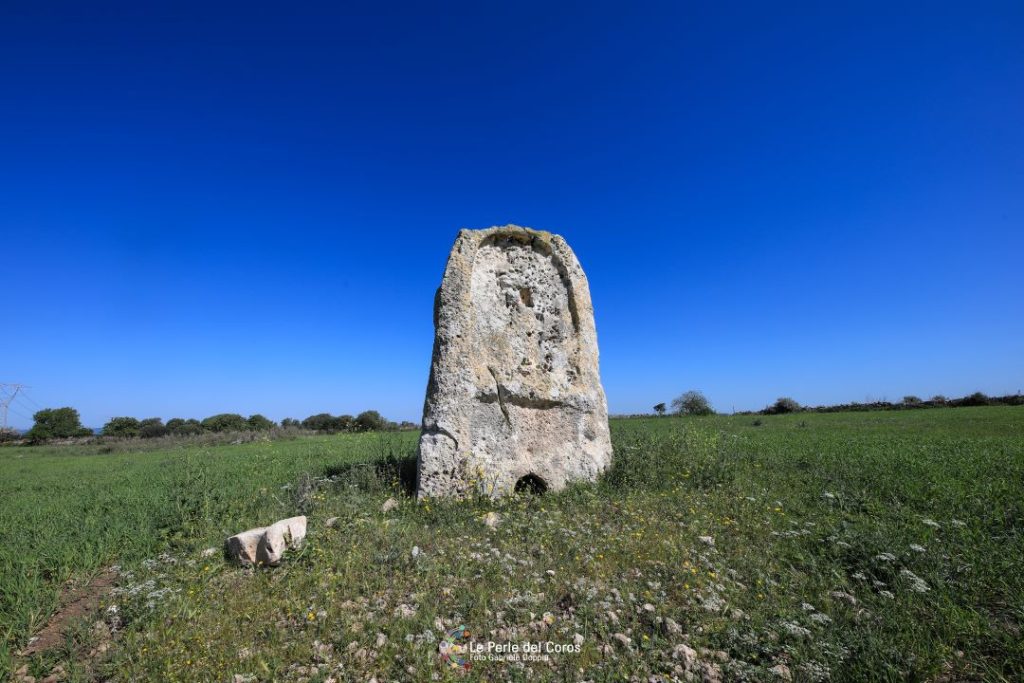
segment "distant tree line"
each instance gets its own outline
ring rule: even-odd
[[[251,415],[247,418],[239,414],[227,413],[213,415],[202,420],[175,418],[171,419],[165,424],[158,418],[138,419],[130,417],[115,417],[104,426],[101,433],[105,436],[151,438],[171,435],[184,436],[210,432],[270,431],[279,427],[285,429],[304,429],[325,433],[356,432],[395,430],[406,428],[412,423],[395,423],[387,420],[376,410],[367,410],[354,417],[349,415],[333,416],[327,413],[310,416],[301,421],[294,418],[285,418],[279,424],[260,414]]]
[[[255,414],[246,418],[239,414],[224,413],[208,417],[201,421],[196,419],[172,418],[165,423],[158,417],[139,419],[132,417],[115,417],[104,425],[101,431],[102,436],[128,438],[155,438],[167,436],[186,436],[212,432],[269,431],[277,427],[277,423],[260,414]]]
[[[980,391],[961,398],[949,399],[939,394],[927,400],[913,395],[904,396],[901,402],[876,401],[811,407],[802,405],[790,397],[781,397],[772,404],[759,411],[742,411],[736,414],[753,414],[772,415],[799,412],[819,412],[824,413],[854,411],[898,410],[944,407],[994,406],[998,405],[1015,406],[1024,405],[1024,395],[1018,394],[995,397],[990,397]],[[671,402],[672,411],[678,415],[712,415],[714,411],[710,403],[701,391],[691,390],[682,394]],[[657,415],[662,416],[666,414],[666,403],[658,403],[652,408]]]
[[[328,413],[322,413],[310,416],[299,422],[295,420],[290,420],[291,426],[300,426],[307,429],[323,433],[332,433],[378,431],[392,431],[407,428],[411,423],[402,423],[398,424],[387,420],[374,410],[368,410],[354,417],[350,415],[344,415],[334,416]]]
[[[801,407],[794,401],[796,408],[792,410],[773,410],[779,402],[760,411],[761,414],[774,414],[778,412],[793,412],[797,411],[829,413],[833,412],[895,410],[908,410],[947,407],[1006,406],[1024,406],[1024,395],[1018,394],[990,397],[980,391],[963,397],[950,399],[939,394],[927,400],[913,395],[904,396],[901,402],[875,401],[861,403],[857,402],[833,405],[809,407]]]
[[[395,423],[386,419],[377,411],[367,410],[354,417],[349,415],[333,416],[327,413],[316,414],[301,421],[293,418],[286,418],[279,424],[259,413],[246,417],[239,414],[225,413],[214,415],[201,420],[187,418],[172,418],[165,423],[158,417],[141,419],[124,416],[111,418],[103,427],[100,434],[107,437],[148,439],[170,436],[188,436],[206,433],[235,432],[269,432],[276,429],[303,429],[325,433],[358,432],[415,429],[416,425],[410,422]],[[42,409],[34,414],[34,426],[22,436],[28,441],[37,442],[55,439],[93,436],[93,431],[81,425],[79,411],[70,407]],[[11,430],[0,437],[0,441],[16,440],[16,433]]]

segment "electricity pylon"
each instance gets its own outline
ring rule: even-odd
[[[8,427],[8,410],[10,405],[22,389],[28,388],[26,385],[18,384],[0,383],[0,410],[2,410],[2,428],[5,432]]]

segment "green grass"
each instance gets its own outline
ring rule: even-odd
[[[237,674],[257,680],[420,680],[465,678],[445,668],[437,655],[440,631],[464,624],[480,639],[569,643],[578,635],[582,651],[520,666],[481,661],[468,678],[500,680],[611,680],[684,675],[683,643],[697,651],[693,674],[717,665],[725,680],[774,680],[769,668],[785,663],[796,680],[1024,680],[1024,408],[994,407],[761,417],[658,418],[612,421],[616,463],[600,483],[538,497],[416,505],[373,462],[414,454],[416,434],[359,435],[123,454],[64,448],[0,448],[0,673],[22,665],[13,654],[52,614],[62,586],[116,562],[123,571],[105,619],[121,627],[113,648],[90,662],[84,656],[95,638],[86,627],[74,629],[63,648],[32,658],[30,672],[40,677],[60,661],[71,679],[231,680]],[[303,511],[310,517],[308,542],[277,569],[248,571],[199,554],[231,533]],[[480,522],[489,510],[502,516],[496,531]],[[390,494],[402,501],[386,516],[379,508]]]

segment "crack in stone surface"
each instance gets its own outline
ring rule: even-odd
[[[505,419],[507,425],[511,428],[511,419],[506,405],[505,404],[503,393],[505,391],[498,378],[497,372],[495,371],[493,367],[487,367],[495,382],[496,390],[496,398],[499,404],[500,409]]]
[[[507,413],[507,406],[512,405],[517,407],[538,410],[549,410],[557,408],[564,408],[577,411],[582,410],[579,406],[563,401],[526,396],[521,396],[511,392],[499,384],[499,393],[479,393],[476,398],[483,403],[499,403],[503,413]]]
[[[437,424],[436,424],[430,427],[424,427],[423,432],[424,434],[435,435],[440,434],[445,436],[452,440],[455,446],[455,451],[458,452],[459,446],[459,441],[451,432]]]

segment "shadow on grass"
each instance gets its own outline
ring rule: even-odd
[[[416,491],[417,464],[415,454],[403,456],[389,454],[368,462],[331,465],[325,468],[324,475],[332,479],[336,486],[353,487],[363,492],[374,493],[389,491],[396,491],[408,496],[414,496]]]

